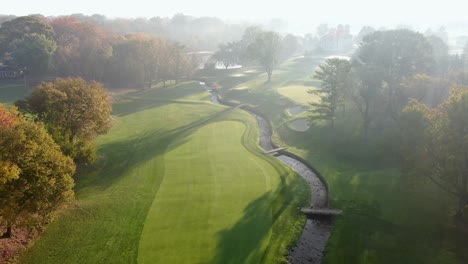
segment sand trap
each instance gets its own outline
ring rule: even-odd
[[[298,115],[305,112],[306,110],[306,108],[301,106],[296,106],[298,107],[295,107],[287,109],[287,112],[291,115]]]
[[[306,56],[302,55],[300,56],[298,56],[288,59],[290,61],[304,58]]]
[[[233,90],[246,90],[250,87],[244,86],[240,87],[237,87],[231,89]]]
[[[335,59],[335,58],[337,59],[348,60],[349,62],[350,58],[351,57],[345,56],[334,55],[326,57],[326,59]]]
[[[242,73],[237,73],[239,74],[234,74],[230,76],[232,77],[242,77],[246,75]]]
[[[310,127],[310,126],[309,122],[307,118],[301,118],[294,120],[289,123],[289,127],[294,130],[296,131],[303,132],[307,131]]]

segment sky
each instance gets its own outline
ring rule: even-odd
[[[390,0],[386,1],[370,0],[281,0],[237,0],[233,1],[213,0],[132,0],[123,1],[109,0],[23,0],[19,1],[15,0],[0,8],[0,14],[24,15],[40,13],[47,16],[66,15],[76,13],[82,13],[86,15],[102,14],[112,18],[117,17],[133,18],[140,17],[152,17],[157,16],[170,17],[177,13],[196,16],[214,16],[230,20],[263,21],[273,18],[280,18],[293,23],[313,24],[324,23],[344,23],[365,25],[412,24],[429,24],[434,25],[453,22],[468,22],[468,17],[465,13],[468,7],[468,2],[463,4],[464,0]]]

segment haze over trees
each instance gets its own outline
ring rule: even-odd
[[[400,150],[391,154],[395,160],[402,160],[400,164],[404,178],[402,182],[406,184],[424,184],[424,179],[457,199],[456,214],[460,219],[464,216],[464,209],[467,205],[467,152],[466,143],[468,132],[468,95],[466,85],[467,75],[465,71],[447,64],[451,58],[444,43],[440,38],[432,36],[426,37],[421,34],[405,29],[381,31],[373,31],[369,29],[362,30],[369,32],[363,38],[360,48],[356,51],[350,62],[337,59],[330,59],[320,65],[314,77],[321,81],[321,88],[309,92],[320,95],[321,103],[311,103],[312,120],[329,119],[333,128],[338,104],[349,105],[343,118],[351,118],[355,112],[359,115],[361,121],[360,132],[364,145],[375,144],[369,142],[371,126],[374,140],[380,137],[377,133],[385,127],[387,133],[399,141]]]
[[[68,16],[53,18],[47,21],[43,17],[28,16],[16,18],[3,23],[0,29],[0,61],[38,77],[50,74],[65,77],[79,77],[89,80],[95,80],[121,86],[151,87],[153,82],[172,80],[178,81],[191,75],[198,66],[198,61],[195,55],[189,55],[186,47],[177,43],[145,33],[135,33],[123,35],[119,35],[94,21],[74,16]]]
[[[311,120],[329,120],[332,128],[334,127],[337,109],[340,104],[343,104],[345,98],[347,86],[348,76],[350,69],[350,64],[348,60],[335,58],[329,59],[323,64],[319,65],[319,69],[315,73],[314,78],[321,81],[321,89],[310,90],[309,93],[314,94],[319,96],[321,102],[309,104],[313,107],[312,112],[316,115],[312,115]]]
[[[347,24],[323,24],[309,28],[311,33],[297,36],[286,31],[287,25],[280,19],[272,20],[268,25],[232,24],[213,17],[194,17],[178,14],[170,18],[109,19],[102,15],[75,15],[51,17],[36,15],[22,17],[0,16],[0,71],[12,69],[26,78],[0,80],[0,102],[10,105],[19,98],[14,107],[8,109],[0,104],[0,236],[13,238],[0,240],[0,263],[4,258],[2,243],[14,241],[17,231],[42,230],[60,209],[67,208],[31,251],[24,253],[26,262],[150,262],[164,252],[169,261],[176,258],[201,262],[236,262],[283,263],[306,219],[297,209],[308,205],[308,186],[300,177],[268,155],[253,155],[227,173],[224,162],[232,161],[232,147],[240,147],[236,153],[257,153],[257,120],[240,110],[226,111],[210,103],[207,90],[213,87],[225,102],[250,108],[267,120],[259,125],[273,129],[273,140],[285,147],[299,160],[312,164],[323,176],[331,206],[343,210],[343,214],[335,218],[323,262],[329,264],[354,263],[463,263],[467,261],[468,192],[468,37],[455,40],[444,27],[429,29],[423,34],[404,24],[388,29],[365,26],[358,30]],[[196,238],[200,233],[207,234],[201,244],[194,240],[177,247],[166,247],[177,239]],[[209,206],[185,210],[189,200],[207,200]],[[242,175],[250,184],[229,184],[228,177]],[[224,64],[221,68],[201,70],[200,64],[213,65],[213,61]],[[113,89],[114,117],[107,88]],[[180,218],[180,210],[195,212],[187,218]],[[232,210],[231,205],[240,207],[233,216],[222,212]],[[76,204],[66,208],[74,200],[74,190],[78,194]],[[185,173],[193,169],[209,173]],[[187,219],[198,225],[185,225]],[[177,228],[167,228],[178,221]]]
[[[414,99],[402,111],[402,139],[401,146],[402,168],[403,174],[412,180],[426,180],[434,184],[447,193],[457,198],[456,214],[458,218],[463,219],[464,215],[464,209],[468,204],[468,91],[468,87],[461,86],[452,88],[450,96],[447,101],[436,108],[430,108]]]
[[[257,62],[264,70],[267,74],[267,82],[270,82],[273,72],[273,70],[277,64],[279,59],[278,57],[280,52],[281,44],[281,38],[277,33],[273,32],[262,32],[257,35],[253,41],[247,48],[248,56],[253,60]]]

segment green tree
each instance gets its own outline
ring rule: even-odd
[[[101,84],[97,82],[87,82],[81,79],[59,79],[54,82],[46,82],[37,87],[26,100],[17,102],[20,109],[35,116],[38,121],[44,122],[49,132],[54,139],[61,147],[63,152],[73,158],[76,162],[85,164],[92,163],[96,160],[96,150],[93,141],[97,136],[108,132],[110,128],[111,124],[110,116],[111,112],[111,106],[108,99],[108,94]]]
[[[278,62],[278,58],[281,47],[281,39],[279,35],[275,32],[263,32],[258,34],[253,42],[248,47],[248,53],[250,57],[255,61],[259,63],[262,68],[264,69],[267,74],[267,82],[270,82],[274,68]]]
[[[382,113],[379,113],[379,106],[382,102],[381,96],[382,92],[382,78],[383,70],[376,67],[371,67],[364,65],[357,67],[353,67],[351,74],[351,82],[350,82],[348,94],[352,102],[356,105],[362,120],[362,133],[364,143],[368,140],[369,125]]]
[[[59,147],[47,132],[43,125],[26,119],[14,112],[14,121],[8,125],[2,124],[0,128],[0,219],[7,227],[7,231],[2,237],[11,237],[11,226],[19,223],[28,224],[33,220],[46,219],[58,208],[68,203],[73,199],[74,193],[72,189],[74,184],[72,177],[75,171],[75,166],[72,159],[62,154]],[[0,104],[0,112],[4,110]]]
[[[315,114],[309,118],[312,120],[330,120],[332,129],[334,125],[337,107],[344,101],[346,91],[345,91],[349,79],[350,65],[349,61],[336,58],[329,59],[323,64],[321,64],[313,77],[321,81],[321,89],[310,90],[309,93],[314,94],[319,96],[321,100],[319,103],[309,103],[314,107],[311,111]]]
[[[436,36],[428,36],[426,38],[432,47],[432,52],[434,63],[432,72],[437,76],[441,77],[445,77],[448,72],[449,68],[450,57],[449,53],[449,49],[446,43],[440,38]]]
[[[386,111],[389,117],[397,121],[399,114],[405,103],[401,101],[401,88],[400,83],[406,77],[419,73],[429,73],[433,68],[434,61],[433,59],[432,46],[423,35],[406,29],[398,29],[400,30],[377,31],[367,35],[363,39],[361,46],[357,52],[356,56],[360,63],[372,67],[380,67],[383,71],[383,78],[386,101]]]
[[[468,204],[468,87],[454,87],[449,98],[437,108],[432,109],[413,99],[404,109],[401,116],[401,141],[402,173],[408,180],[421,179],[428,180],[457,199],[456,215],[461,219],[465,208]]]
[[[23,38],[14,40],[12,44],[12,55],[13,61],[16,66],[21,68],[25,67],[29,70],[34,73],[43,73],[47,71],[49,67],[52,57],[57,47],[55,41],[49,39],[44,35],[34,33],[32,34],[26,34]]]
[[[235,65],[240,63],[240,55],[239,44],[234,42],[232,42],[225,44],[221,44],[218,51],[213,55],[213,58],[218,61],[222,62],[226,69],[230,66]]]
[[[52,27],[41,17],[35,16],[22,16],[9,21],[2,23],[0,29],[0,57],[6,52],[10,51],[11,46],[10,44],[17,39],[21,39],[28,34],[38,34],[43,35],[49,40],[55,40],[55,34]]]

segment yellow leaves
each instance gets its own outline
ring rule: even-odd
[[[15,126],[0,128],[0,214],[2,218],[13,222],[19,217],[26,219],[33,215],[46,216],[57,208],[69,202],[73,196],[73,181],[72,176],[76,170],[72,159],[63,155],[59,147],[53,140],[42,125],[18,116]]]
[[[21,171],[21,169],[15,164],[14,164],[10,161],[1,161],[0,159],[0,189],[1,191],[1,186],[11,180],[17,179],[18,178]]]

